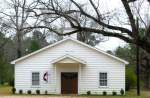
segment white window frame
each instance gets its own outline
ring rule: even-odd
[[[99,86],[102,87],[108,87],[108,76],[108,72],[99,72],[98,78],[99,80]],[[101,80],[100,82],[100,73],[106,73],[107,75],[107,80],[106,78],[107,84],[107,85],[103,85],[105,86],[101,85],[100,84]]]
[[[38,71],[35,71],[31,72],[31,87],[40,87],[40,72]],[[34,73],[39,73],[39,85],[33,85],[32,80],[32,74]]]

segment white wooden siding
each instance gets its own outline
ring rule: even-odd
[[[56,79],[60,79],[60,76],[56,75],[55,70],[57,71],[57,67],[55,65],[51,64],[51,61],[67,54],[68,54],[86,61],[88,63],[87,64],[83,66],[77,67],[74,71],[80,70],[81,72],[80,80],[78,84],[80,85],[78,92],[80,94],[84,94],[88,91],[90,91],[94,94],[101,94],[104,90],[110,93],[111,95],[112,91],[116,91],[119,93],[121,89],[125,89],[125,64],[115,59],[105,55],[104,54],[84,46],[75,42],[71,40],[66,40],[66,41],[49,49],[48,49],[21,61],[16,63],[15,68],[15,88],[17,89],[17,93],[20,90],[27,92],[27,90],[32,90],[32,92],[35,92],[35,90],[39,89],[43,94],[47,89],[48,93],[55,94],[60,94],[60,81],[56,83]],[[99,72],[102,72],[108,72],[108,87],[100,87],[99,84]],[[36,71],[40,72],[40,86],[38,87],[33,87],[31,84],[31,73]],[[47,71],[48,71],[50,80],[48,84],[43,81],[43,74]],[[70,70],[72,69],[67,69]]]

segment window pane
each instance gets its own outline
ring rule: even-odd
[[[32,85],[39,85],[39,72],[35,72],[33,73],[32,74]]]
[[[107,86],[107,73],[100,73],[99,76],[100,82],[100,86]]]

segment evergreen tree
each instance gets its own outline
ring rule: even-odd
[[[41,47],[38,42],[37,40],[31,40],[30,51],[31,52],[33,52],[41,48]]]

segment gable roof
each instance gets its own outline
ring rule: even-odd
[[[85,65],[86,63],[87,62],[81,59],[68,54],[65,55],[51,61],[52,64],[56,63],[64,59],[68,58],[80,63]]]
[[[107,52],[101,50],[95,47],[93,47],[82,42],[70,37],[68,37],[55,43],[42,48],[36,51],[22,57],[15,60],[10,63],[12,64],[16,64],[16,62],[18,62],[27,58],[34,55],[39,53],[45,50],[55,46],[68,40],[72,40],[72,41],[82,45],[89,48],[99,52],[112,58],[123,63],[128,64],[128,62],[122,59],[107,53]]]

